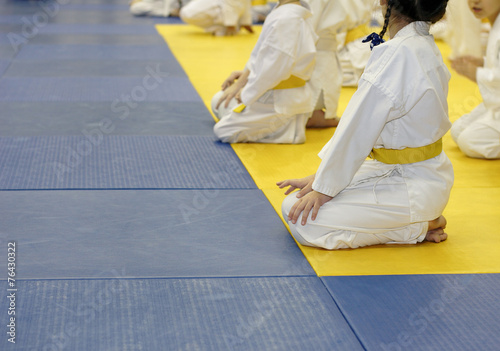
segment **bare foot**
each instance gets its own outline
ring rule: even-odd
[[[328,119],[325,118],[325,112],[322,110],[315,110],[309,119],[306,125],[306,128],[320,128],[337,127],[339,120],[338,118]]]
[[[448,236],[444,231],[446,227],[447,222],[444,216],[441,215],[441,216],[436,219],[432,221],[429,221],[429,225],[427,235],[426,233],[425,241],[428,241],[438,243],[446,240]]]

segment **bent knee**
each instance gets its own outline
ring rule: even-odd
[[[211,108],[213,113],[220,119],[219,110],[219,108],[217,108],[217,105],[219,101],[223,94],[223,91],[218,91],[213,97],[211,101]]]
[[[493,159],[500,158],[500,134],[493,129],[483,130],[465,129],[460,135],[457,140],[457,144],[462,152],[468,156],[474,158],[480,158]]]
[[[283,217],[286,221],[288,220],[288,216],[292,207],[297,201],[296,192],[294,192],[290,194],[283,200],[281,208],[283,216]]]
[[[184,22],[189,23],[193,21],[193,19],[195,19],[198,14],[198,10],[197,12],[195,8],[194,10],[189,4],[180,9],[179,16]]]

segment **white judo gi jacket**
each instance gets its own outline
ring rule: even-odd
[[[484,59],[484,67],[477,68],[476,78],[483,102],[479,105],[469,114],[463,116],[453,124],[451,135],[461,150],[467,155],[471,157],[493,159],[500,158],[500,15],[493,25],[489,35],[486,55]]]
[[[322,206],[315,221],[308,219],[307,225],[289,223],[293,235],[301,244],[332,249],[355,247],[387,243],[415,243],[424,240],[428,227],[428,221],[435,219],[441,215],[448,201],[453,181],[453,171],[451,163],[444,152],[433,158],[420,162],[405,164],[389,164],[366,159],[373,148],[397,149],[422,147],[436,142],[447,132],[451,125],[448,116],[447,96],[450,74],[432,37],[429,33],[429,24],[422,22],[413,22],[400,30],[393,39],[374,48],[357,90],[350,101],[332,138],[319,153],[322,161],[316,174],[313,189],[334,198]],[[286,217],[296,200],[296,194],[292,193],[283,202],[283,212]]]
[[[239,27],[245,25],[252,25],[251,0],[191,0],[188,4],[181,8],[180,17],[184,22],[204,28],[208,32],[216,32],[225,26],[230,26]]]
[[[229,106],[230,110],[214,111],[221,120],[214,127],[215,134],[224,142],[301,143],[305,142],[305,125],[312,112],[312,90],[308,82],[314,69],[316,51],[315,44],[317,37],[310,22],[311,13],[307,3],[302,2],[300,6],[293,4],[288,4],[276,7],[267,17],[258,40],[245,67],[250,71],[247,83],[241,92],[241,99],[245,109],[239,113],[232,110],[237,104],[234,99]],[[274,89],[281,83],[294,77],[306,81],[304,85],[285,89]]]
[[[312,19],[312,23],[319,38],[316,45],[317,50],[316,63],[315,69],[310,81],[313,90],[314,102],[316,108],[325,108],[325,118],[333,118],[337,117],[337,110],[342,84],[342,71],[338,56],[338,48],[337,35],[343,31],[347,31],[369,21],[373,4],[373,0],[308,0],[313,14]],[[323,102],[317,107],[317,102],[323,92]]]

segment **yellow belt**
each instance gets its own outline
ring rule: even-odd
[[[288,89],[295,88],[305,86],[306,82],[305,80],[295,76],[291,75],[289,78],[281,82],[272,89],[275,90]]]
[[[292,75],[287,79],[281,82],[273,88],[273,90],[277,90],[288,89],[296,88],[304,86],[306,84],[306,80],[300,78]],[[239,105],[232,110],[237,113],[241,113],[246,107],[246,105],[242,104]]]
[[[347,32],[344,44],[345,45],[356,40],[359,40],[367,36],[372,32],[373,32],[373,29],[369,28],[367,24],[363,24],[350,30]]]
[[[371,158],[387,164],[406,164],[424,161],[438,156],[442,151],[442,139],[439,140],[429,145],[415,148],[406,148],[401,150],[380,148],[372,149],[370,156]]]

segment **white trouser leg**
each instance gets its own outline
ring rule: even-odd
[[[428,222],[410,223],[410,215],[408,195],[405,183],[401,178],[390,177],[387,181],[381,181],[376,187],[376,198],[374,194],[373,184],[356,188],[348,188],[339,194],[333,199],[322,206],[315,221],[309,217],[306,226],[301,226],[301,215],[295,224],[289,222],[291,233],[298,242],[304,245],[329,249],[354,248],[372,245],[391,243],[413,244],[424,240],[428,227]],[[282,207],[283,216],[286,220],[291,209],[297,200],[296,193],[291,193],[283,202]]]

